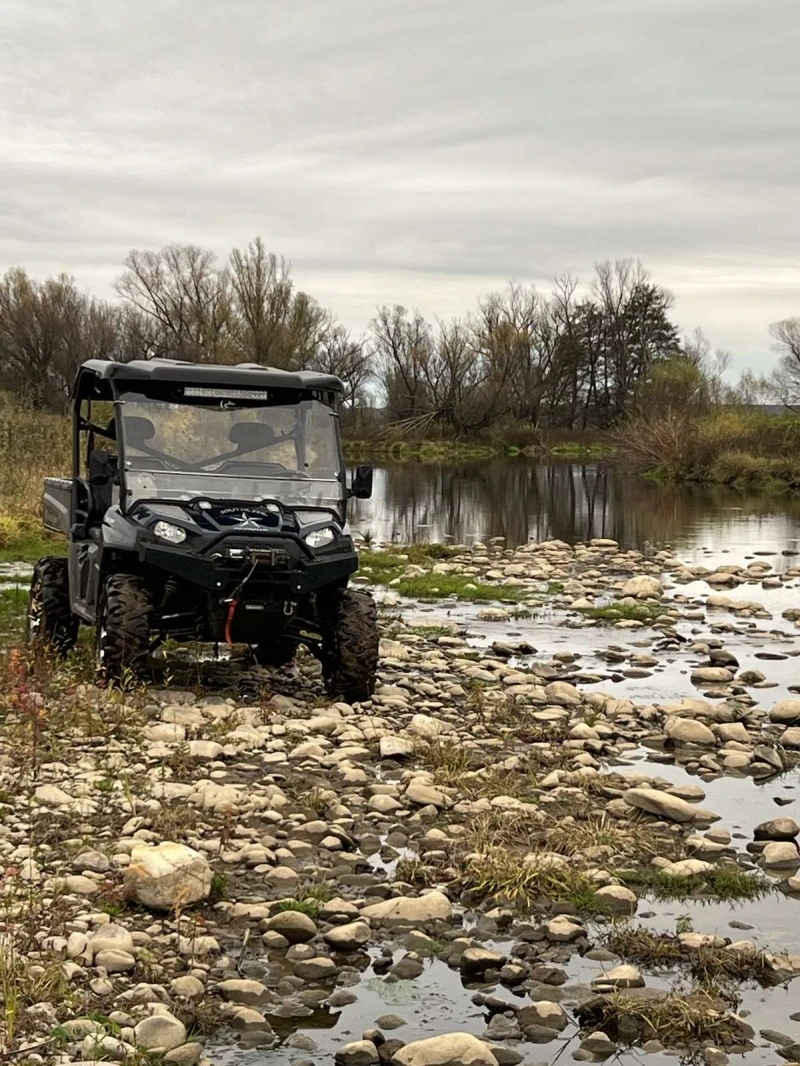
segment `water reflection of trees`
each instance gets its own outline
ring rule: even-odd
[[[621,473],[613,467],[595,464],[509,462],[502,460],[487,463],[451,465],[399,464],[377,471],[375,499],[355,506],[353,519],[356,526],[372,528],[382,540],[416,541],[469,540],[503,536],[512,544],[555,538],[571,541],[610,536],[627,546],[673,542],[697,543],[697,537],[710,530],[718,537],[747,517],[757,541],[759,528],[768,523],[772,534],[790,538],[800,517],[800,502],[745,496],[718,488],[665,486]]]

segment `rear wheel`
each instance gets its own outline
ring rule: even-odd
[[[78,631],[78,619],[71,611],[69,591],[68,559],[56,557],[44,557],[35,564],[30,590],[26,621],[26,634],[28,642],[35,647],[51,649],[64,656],[76,643]]]
[[[324,647],[326,666],[326,680],[329,694],[343,698],[348,703],[360,702],[369,699],[374,691],[378,661],[379,636],[376,605],[371,596],[363,592],[346,589],[338,592],[332,604],[332,613],[325,636]]]
[[[257,663],[262,666],[269,667],[281,667],[289,665],[294,659],[297,649],[297,644],[289,640],[279,638],[269,641],[263,641],[253,646],[253,653]]]
[[[127,669],[138,675],[143,672],[148,661],[152,604],[151,596],[143,580],[136,575],[116,574],[106,580],[98,611],[96,631],[96,653],[98,672],[107,679],[119,679]]]

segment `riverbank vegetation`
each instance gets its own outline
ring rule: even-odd
[[[433,323],[399,305],[379,307],[364,336],[352,336],[331,313],[295,285],[289,265],[256,238],[245,250],[233,250],[223,263],[210,251],[186,244],[129,253],[116,283],[118,300],[105,301],[81,292],[68,274],[37,281],[16,267],[0,278],[0,551],[41,548],[41,477],[69,470],[68,394],[78,366],[86,358],[128,359],[162,357],[214,362],[255,362],[292,370],[308,367],[338,375],[346,383],[341,425],[349,460],[459,462],[503,457],[617,460],[657,478],[717,483],[741,489],[800,490],[800,319],[787,319],[771,327],[774,345],[782,357],[778,371],[768,380],[746,373],[735,388],[723,383],[727,360],[699,333],[683,338],[672,318],[672,297],[634,260],[600,263],[586,285],[566,274],[556,278],[550,295],[517,283],[484,297],[466,317]],[[765,413],[767,401],[781,401],[783,414]]]

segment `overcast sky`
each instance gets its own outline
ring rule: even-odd
[[[443,317],[466,313],[479,297],[513,277],[547,289],[553,274],[568,270],[588,280],[599,259],[636,255],[676,297],[676,316],[686,331],[702,325],[714,344],[733,350],[737,368],[770,366],[768,323],[800,312],[800,3],[789,0],[226,0],[0,0],[0,269],[19,264],[38,276],[67,269],[87,288],[107,297],[127,250],[191,241],[225,252],[260,233],[270,248],[292,260],[296,280],[356,331],[365,327],[378,303],[397,302]]]

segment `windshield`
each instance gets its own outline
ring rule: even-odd
[[[226,400],[212,404],[171,403],[128,392],[120,398],[121,427],[124,449],[124,489],[128,507],[138,499],[188,500],[199,497],[248,500],[275,499],[288,504],[340,508],[343,495],[335,414],[324,403],[309,400],[290,405],[249,405]]]

